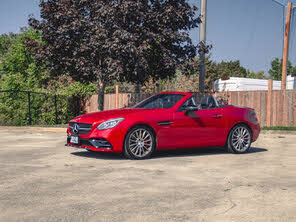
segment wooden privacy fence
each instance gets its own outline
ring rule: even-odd
[[[238,106],[254,108],[257,114],[261,126],[296,126],[296,90],[288,90],[284,91],[280,90],[273,90],[271,91],[243,91],[231,92],[215,93],[215,96],[221,96],[227,99],[230,104]]]
[[[216,97],[220,96],[227,100],[229,104],[244,107],[250,107],[255,109],[261,126],[296,126],[296,90],[269,90],[267,91],[246,91],[224,92],[217,92],[212,95],[216,96]],[[117,108],[129,107],[146,98],[151,95],[148,94],[132,93],[120,93],[116,94],[105,94],[104,110],[116,109]],[[89,100],[86,107],[86,112],[93,112],[97,111],[97,95],[93,95]],[[198,102],[202,96],[201,94],[194,93],[195,97],[197,97]]]
[[[150,96],[150,94],[138,93],[119,93],[118,95],[114,94],[105,94],[104,97],[104,110],[109,110],[113,109],[129,107],[132,106],[146,98]],[[86,104],[86,108],[85,109],[86,113],[95,112],[99,111],[98,110],[98,95],[94,95],[89,98],[89,99]]]

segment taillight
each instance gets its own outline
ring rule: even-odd
[[[250,108],[248,115],[248,117],[249,121],[255,124],[259,123],[258,122],[258,121],[255,110],[251,109]]]

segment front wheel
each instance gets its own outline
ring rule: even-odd
[[[242,124],[240,124],[236,126],[230,131],[227,142],[227,148],[229,152],[241,154],[239,153],[245,153],[249,151],[251,145],[252,137],[251,130],[246,126]]]
[[[153,133],[148,127],[144,126],[136,126],[130,130],[126,136],[124,144],[124,153],[127,158],[134,159],[145,159],[150,157],[153,152],[155,148],[155,138]]]

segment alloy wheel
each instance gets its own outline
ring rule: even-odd
[[[128,140],[129,149],[131,153],[135,156],[139,158],[145,157],[146,155],[150,153],[153,148],[153,137],[149,131],[145,129],[141,128],[134,130],[131,134]]]
[[[246,127],[242,126],[241,126],[239,127],[238,127],[234,130],[232,135],[231,140],[232,145],[235,150],[241,153],[246,151],[250,146],[251,140],[251,136],[249,131]]]

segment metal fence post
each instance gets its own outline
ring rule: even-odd
[[[57,107],[57,97],[55,93],[54,97],[54,101],[55,111],[55,123],[58,124],[58,120]]]
[[[29,116],[28,125],[32,125],[31,112],[31,101],[30,97],[31,93],[32,92],[28,91],[28,114]]]

